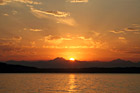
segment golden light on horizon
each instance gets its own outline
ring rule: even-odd
[[[73,58],[68,59],[71,61],[75,61],[75,59]]]
[[[114,59],[121,58],[127,60],[138,61],[139,63],[140,57],[140,42],[139,44],[140,38],[140,22],[139,17],[140,13],[139,10],[139,6],[140,0],[130,0],[126,0],[126,2],[122,2],[122,0],[102,0],[103,3],[101,4],[100,0],[52,0],[0,0],[0,61],[17,60],[50,60],[53,58],[60,57],[60,56],[70,61],[79,60],[90,61],[95,60],[106,61]],[[49,7],[43,7],[47,5]],[[127,8],[130,11],[126,11]],[[115,6],[115,11],[113,10]],[[117,6],[120,5],[120,7]]]

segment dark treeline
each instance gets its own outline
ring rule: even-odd
[[[0,63],[0,73],[140,73],[140,67],[125,67],[119,68],[121,67],[107,68],[94,68],[96,67],[92,68],[63,68],[65,69],[61,68],[56,69],[58,68],[48,69],[43,69],[39,68],[31,67],[16,65],[12,65],[4,63]]]

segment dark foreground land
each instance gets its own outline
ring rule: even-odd
[[[140,67],[127,67],[119,68],[121,67],[107,68],[94,68],[96,67],[92,68],[68,68],[62,69],[63,68],[56,69],[58,68],[50,69],[43,69],[39,68],[31,67],[16,65],[12,65],[4,63],[0,63],[0,73],[140,73]]]

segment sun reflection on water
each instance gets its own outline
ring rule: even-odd
[[[68,91],[70,92],[74,92],[76,87],[75,80],[76,82],[75,77],[75,75],[74,74],[70,74],[69,77],[69,86],[70,86]]]

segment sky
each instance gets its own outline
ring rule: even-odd
[[[80,60],[100,60],[104,61],[111,60],[119,58],[127,60],[140,61],[140,0],[0,0],[0,61],[15,60],[48,60],[53,59],[57,57],[62,57],[66,59],[73,58]]]

